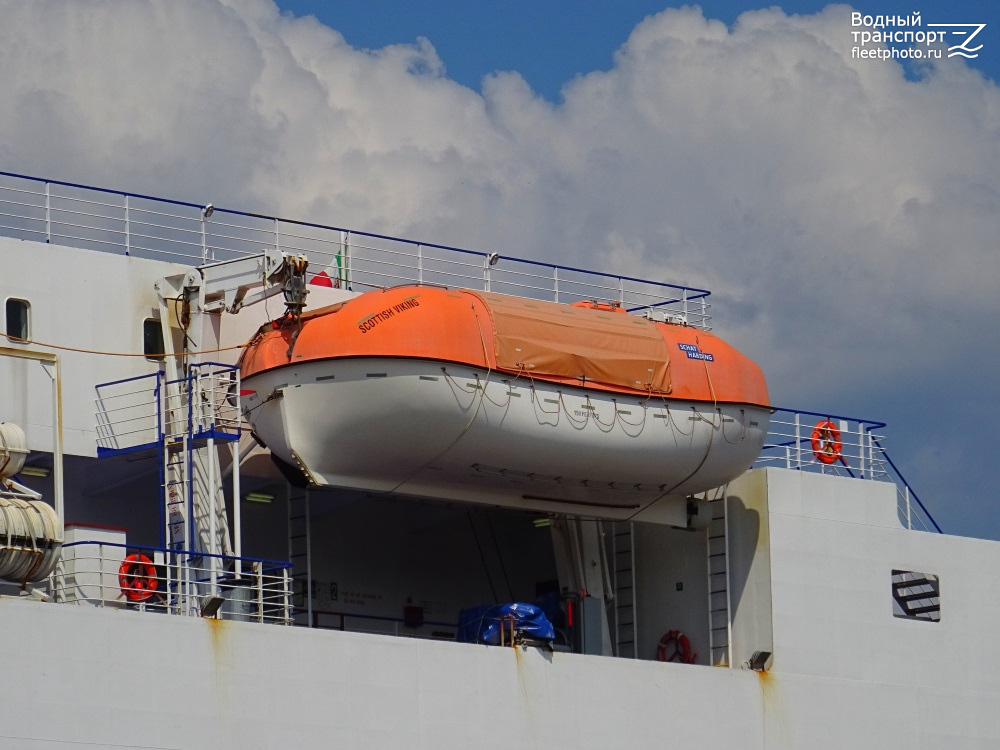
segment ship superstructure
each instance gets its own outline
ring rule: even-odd
[[[40,580],[10,580],[0,604],[19,645],[9,669],[24,677],[0,721],[0,746],[195,747],[446,747],[462,745],[553,747],[754,746],[781,748],[896,744],[989,747],[1000,741],[989,629],[1000,609],[988,579],[1000,555],[996,543],[940,535],[881,447],[878,422],[775,408],[763,397],[713,395],[676,406],[665,375],[633,382],[631,393],[573,382],[522,383],[500,362],[502,314],[481,318],[483,362],[452,358],[411,374],[414,385],[445,390],[485,430],[451,463],[439,460],[458,438],[435,448],[439,425],[411,390],[387,394],[396,360],[350,357],[334,366],[295,364],[295,347],[315,352],[310,333],[323,309],[352,312],[369,291],[411,284],[353,318],[358,342],[440,296],[449,304],[503,305],[576,319],[671,333],[665,348],[693,373],[712,373],[707,355],[721,355],[702,290],[519,260],[503,252],[476,252],[7,174],[0,177],[5,334],[0,360],[0,420],[24,428],[7,449],[18,465],[4,491],[50,502],[60,528],[34,537],[8,534],[6,549],[61,546],[60,562]],[[628,467],[628,442],[647,428],[708,436],[704,455],[717,442],[747,464],[702,487],[598,475],[601,461],[573,463],[576,435],[603,427],[608,466]],[[548,645],[455,643],[463,610],[502,602],[541,602],[557,635]],[[505,401],[536,407],[575,432],[564,457],[554,442],[551,464],[574,469],[545,472],[544,441],[522,453],[495,444],[511,431],[525,445],[529,411],[501,411]],[[246,342],[284,330],[269,381],[236,364]],[[402,434],[431,459],[400,471]],[[630,499],[655,491],[670,499],[643,515]],[[460,461],[477,464],[457,483],[431,475],[455,470]],[[747,408],[760,409],[769,434],[755,438]],[[319,451],[307,442],[321,426],[331,431]],[[365,411],[368,397],[393,408]]]

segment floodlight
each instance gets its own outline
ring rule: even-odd
[[[763,651],[756,651],[745,664],[745,667],[754,671],[763,671],[773,652]]]
[[[211,618],[216,616],[220,608],[225,601],[224,597],[216,596],[207,596],[202,598],[200,613],[202,617]]]

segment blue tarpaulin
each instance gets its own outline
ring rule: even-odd
[[[461,642],[500,645],[500,621],[505,616],[513,617],[515,630],[519,635],[533,640],[546,641],[554,641],[555,633],[552,624],[539,607],[525,603],[509,603],[497,605],[482,605],[463,610],[459,616],[457,640]]]

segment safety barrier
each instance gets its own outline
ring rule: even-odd
[[[887,426],[882,422],[808,411],[776,408],[771,417],[767,439],[754,467],[777,466],[789,469],[830,474],[868,480],[892,482],[896,485],[899,515],[906,528],[940,533],[941,529],[906,481],[882,446],[883,437],[875,432]]]
[[[60,570],[53,576],[52,593],[56,601],[91,606],[125,608],[148,612],[186,616],[217,616],[221,619],[291,625],[292,599],[290,563],[250,558],[94,541],[82,541],[64,545]]]
[[[103,457],[156,448],[164,438],[179,438],[187,434],[191,440],[210,437],[227,440],[239,440],[241,428],[238,387],[238,367],[210,362],[192,365],[187,375],[177,380],[167,380],[163,372],[157,372],[96,385],[95,412],[98,456]],[[187,394],[198,394],[197,398],[189,398]],[[177,384],[179,388],[164,388]]]
[[[520,259],[503,253],[478,251],[245,212],[10,173],[0,171],[0,234],[46,242],[53,242],[126,255],[197,265],[257,254],[266,247],[309,256],[313,279],[321,273],[323,283],[360,291],[410,283],[473,288],[559,302],[588,299],[619,304],[629,311],[681,322],[706,330],[710,329],[708,290]]]
[[[417,638],[429,640],[455,640],[458,627],[458,623],[423,620],[417,626],[403,618],[313,609],[311,627],[344,631]],[[306,609],[296,609],[294,614],[306,614]]]

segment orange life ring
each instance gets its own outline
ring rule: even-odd
[[[698,654],[692,652],[691,646],[687,636],[675,628],[662,636],[658,644],[656,656],[658,661],[675,662],[687,664],[694,664]],[[670,646],[672,650],[668,653]]]
[[[142,554],[135,553],[127,556],[123,561],[119,569],[119,580],[122,593],[128,601],[133,602],[147,601],[157,589],[158,583],[156,568],[148,557]]]
[[[822,420],[814,426],[811,437],[811,445],[816,459],[821,463],[829,465],[839,460],[843,461],[842,450],[842,443],[839,429],[831,420]]]

